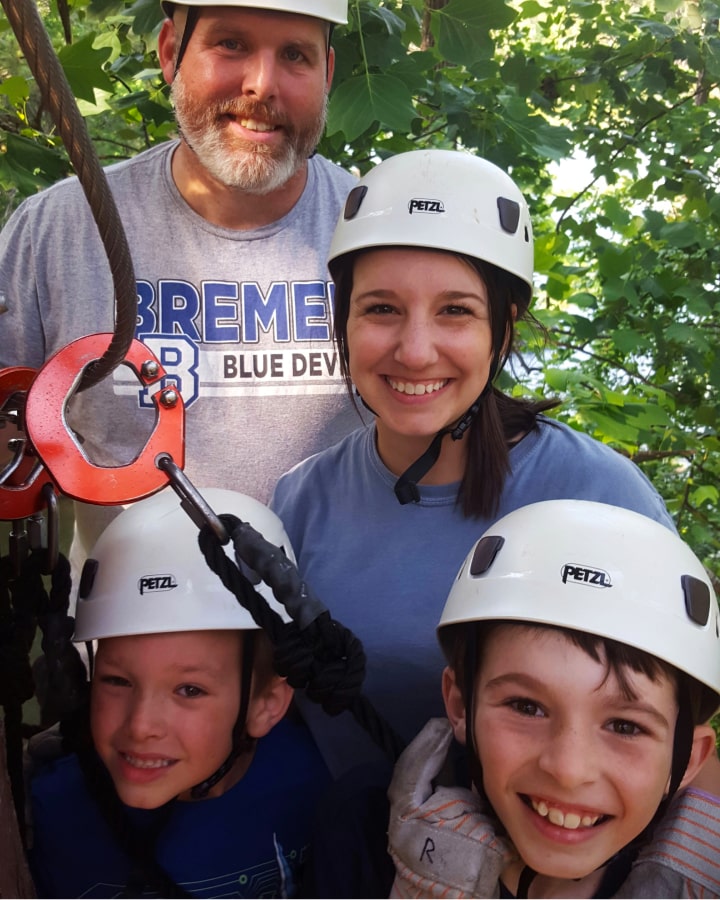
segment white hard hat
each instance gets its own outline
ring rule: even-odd
[[[243,7],[299,14],[321,19],[336,24],[347,24],[347,16],[348,0],[162,0],[162,7],[166,15],[170,16],[174,5],[199,7],[212,6]]]
[[[532,291],[533,273],[533,243],[531,222],[525,199],[509,175],[493,163],[465,152],[436,149],[424,149],[404,153],[388,158],[364,175],[350,193],[332,239],[327,262],[331,273],[345,254],[359,250],[389,246],[404,246],[451,251],[488,262],[517,276],[529,286],[528,299]]]
[[[113,520],[97,541],[83,571],[76,611],[74,641],[83,641],[118,636],[204,630],[250,630],[258,627],[249,613],[210,568],[198,544],[198,527],[180,505],[180,500],[171,488],[167,488],[157,494],[135,503]],[[199,491],[216,515],[231,514],[253,526],[266,540],[282,549],[294,564],[295,560],[288,536],[278,516],[254,498],[228,490],[210,488]],[[286,622],[289,618],[264,581],[253,586]],[[228,543],[224,549],[229,558],[234,559],[232,544]]]
[[[449,594],[437,629],[453,624],[499,619],[554,625],[608,638],[644,651],[672,665],[720,693],[720,625],[717,600],[709,576],[700,561],[677,534],[657,522],[635,512],[605,504],[578,500],[559,500],[534,503],[506,515],[489,528],[469,553]]]

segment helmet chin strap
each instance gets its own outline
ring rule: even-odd
[[[442,442],[445,435],[450,434],[453,441],[461,440],[478,412],[487,393],[492,389],[493,373],[479,397],[454,426],[449,426],[437,432],[427,450],[401,474],[394,487],[394,492],[400,504],[405,505],[412,502],[419,503],[420,497],[417,485],[436,463],[440,455]]]
[[[436,463],[440,455],[442,441],[446,434],[450,434],[453,441],[461,440],[480,409],[486,395],[492,390],[493,382],[500,366],[499,354],[494,352],[487,381],[480,395],[455,425],[446,427],[437,432],[426,451],[400,475],[394,487],[395,494],[401,505],[420,501],[420,495],[417,485]]]
[[[194,6],[187,7],[186,19],[175,63],[173,78],[177,76],[179,68],[186,51],[189,41],[199,17],[199,8]]]
[[[254,657],[254,633],[246,630],[243,634],[243,647],[241,681],[241,701],[237,719],[233,730],[231,751],[226,759],[215,772],[202,782],[191,788],[191,796],[193,800],[203,799],[215,785],[227,775],[247,745],[245,732],[247,715],[249,705]]]
[[[420,496],[417,484],[437,462],[440,454],[442,441],[446,434],[450,434],[453,440],[460,440],[463,436],[480,407],[483,398],[486,393],[486,389],[455,426],[451,426],[438,431],[428,448],[398,479],[394,487],[394,491],[400,504],[405,505],[411,502],[419,502]]]

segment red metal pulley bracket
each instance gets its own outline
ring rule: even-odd
[[[158,389],[151,398],[156,408],[155,428],[140,454],[127,465],[115,467],[98,466],[89,461],[70,432],[65,416],[66,404],[87,365],[101,357],[114,335],[105,332],[82,337],[60,350],[40,369],[28,394],[25,413],[27,430],[38,454],[52,475],[61,492],[74,499],[99,505],[115,505],[134,501],[150,495],[168,484],[168,476],[155,463],[159,454],[169,454],[181,468],[184,463],[184,406],[178,390],[170,387]],[[161,382],[166,373],[152,352],[141,341],[133,340],[123,361],[145,387]]]
[[[17,465],[0,486],[0,521],[13,521],[31,516],[46,509],[48,500],[43,491],[44,486],[53,483],[49,473],[43,466],[29,440],[25,440],[22,452],[17,459]],[[0,412],[4,408],[14,394],[27,394],[37,374],[37,369],[25,367],[11,367],[0,370]]]

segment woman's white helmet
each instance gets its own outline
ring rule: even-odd
[[[198,529],[172,490],[168,488],[151,497],[134,503],[111,522],[97,541],[83,570],[76,610],[74,640],[79,642],[118,636],[204,630],[250,630],[258,628],[252,617],[209,567],[198,544]],[[278,516],[254,498],[228,490],[209,488],[200,490],[201,495],[216,514],[231,514],[248,523],[268,541],[281,548],[294,564],[295,558],[289,539]],[[260,580],[253,586],[286,622],[289,618],[280,604],[276,602],[269,586]],[[232,543],[223,547],[229,558],[234,560]]]
[[[515,275],[528,285],[528,303],[533,281],[533,240],[529,211],[524,197],[509,175],[493,163],[465,152],[437,149],[424,149],[404,153],[388,158],[364,175],[350,193],[332,238],[328,260],[329,271],[335,278],[343,256],[354,251],[390,246],[404,246],[451,251],[488,262]]]
[[[461,623],[500,619],[560,626],[615,640],[646,652],[676,667],[720,694],[720,622],[717,599],[710,579],[702,563],[675,532],[636,512],[601,503],[578,500],[543,501],[515,510],[492,525],[470,551],[448,596],[438,628]]]
[[[347,16],[348,0],[162,0],[162,7],[166,15],[172,16],[172,7],[176,5],[200,7],[209,6],[232,7],[242,7],[291,13],[318,18],[334,24],[347,24]]]

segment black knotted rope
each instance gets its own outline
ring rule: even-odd
[[[209,526],[202,527],[199,536],[199,544],[209,566],[251,615],[256,624],[265,631],[274,647],[275,670],[294,688],[303,688],[308,698],[322,706],[324,711],[333,716],[348,710],[394,763],[404,748],[404,743],[361,692],[365,672],[366,658],[361,642],[350,630],[332,618],[329,612],[315,596],[282,549],[270,543],[250,525],[233,516],[221,514],[220,519],[230,535],[234,546],[237,565],[227,556],[220,541]],[[242,570],[243,565],[249,567],[271,588],[277,601],[282,604],[292,620],[286,623],[254,588],[248,576]]]
[[[35,622],[32,611],[44,589],[39,572],[35,573],[24,564],[19,574],[15,574],[13,563],[9,557],[3,557],[0,561],[0,702],[4,716],[6,764],[20,833],[24,843],[25,837],[25,789],[23,777],[23,754],[22,705],[34,695],[34,684],[29,656],[35,633]]]
[[[3,708],[5,721],[7,766],[20,832],[24,840],[25,804],[25,790],[23,772],[23,737],[22,707],[37,691],[43,727],[52,724],[83,703],[87,688],[84,667],[77,651],[70,641],[74,621],[67,615],[71,585],[70,567],[66,558],[60,555],[51,576],[51,588],[48,594],[43,578],[46,564],[46,552],[37,548],[24,558],[18,573],[10,557],[0,558],[0,704]],[[30,660],[31,652],[38,624],[43,634],[42,646],[46,670],[42,691],[37,689]]]
[[[47,727],[59,721],[65,716],[84,705],[89,691],[85,666],[72,640],[75,620],[68,613],[72,582],[70,565],[66,557],[60,554],[51,575],[50,592],[42,598],[38,609],[37,621],[42,633],[41,648],[43,652],[45,686],[41,706],[41,726]]]

